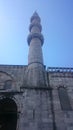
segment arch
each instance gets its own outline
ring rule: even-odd
[[[66,88],[62,86],[61,85],[58,89],[59,97],[62,110],[67,111],[73,110],[72,109],[69,98]]]
[[[20,113],[21,109],[21,104],[19,100],[15,97],[14,96],[10,99],[14,100],[15,104],[16,102],[17,108],[17,113]]]
[[[16,84],[15,77],[12,75],[6,72],[2,71],[0,71],[0,90],[13,89],[15,88]],[[12,82],[11,84],[10,86],[10,82]]]
[[[14,80],[13,76],[10,74],[4,71],[0,71],[0,73],[4,74],[8,76],[13,80]]]
[[[17,106],[14,100],[9,98],[3,98],[5,99],[1,99],[0,102],[0,130],[16,130],[17,122]]]
[[[14,82],[10,79],[11,80],[6,80],[4,84],[4,89],[11,89],[12,87],[12,82]]]

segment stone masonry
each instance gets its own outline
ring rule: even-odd
[[[31,21],[29,29],[30,33],[28,37],[29,52],[28,57],[28,65],[24,66],[25,65],[0,65],[0,130],[73,130],[73,68],[49,67],[46,69],[43,62],[42,47],[44,41],[43,36],[41,33],[42,28],[40,22],[41,22],[40,18],[36,12],[35,12],[31,18],[30,23]]]

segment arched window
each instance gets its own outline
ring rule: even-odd
[[[5,80],[4,89],[11,89],[12,85],[12,80],[7,80],[6,82]]]
[[[64,110],[68,111],[72,110],[72,109],[68,95],[66,88],[65,88],[62,86],[58,88],[58,91],[61,105],[62,110]]]
[[[0,130],[16,130],[17,122],[17,106],[14,100],[7,98],[0,100]]]

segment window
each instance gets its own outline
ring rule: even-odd
[[[58,91],[61,105],[62,110],[64,110],[68,111],[72,110],[72,109],[69,98],[67,92],[66,88],[62,87],[59,87]]]
[[[6,82],[5,80],[4,89],[11,89],[12,85],[12,80],[7,80]]]
[[[5,99],[1,99],[0,102],[0,130],[16,130],[17,122],[17,105],[14,100],[13,100],[9,98],[3,98]]]

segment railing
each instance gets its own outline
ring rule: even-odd
[[[61,67],[48,67],[47,70],[49,72],[73,72],[73,68],[69,68]]]

